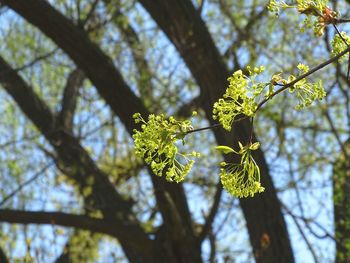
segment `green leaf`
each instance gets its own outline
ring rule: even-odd
[[[225,154],[234,153],[236,153],[236,151],[234,151],[231,147],[225,146],[216,146],[215,149]]]

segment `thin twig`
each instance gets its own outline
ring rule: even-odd
[[[350,19],[346,18],[341,18],[339,19],[334,19],[334,21],[336,24],[345,23],[349,23],[350,21]]]
[[[51,162],[51,163],[45,166],[39,171],[33,175],[33,176],[26,181],[21,184],[13,191],[4,198],[0,203],[0,207],[2,206],[10,199],[14,196],[21,190],[26,186],[33,182],[34,181],[42,174],[51,166],[53,165],[53,162]]]
[[[219,208],[220,203],[223,190],[223,188],[221,182],[219,182],[216,187],[216,191],[214,196],[214,200],[210,211],[208,216],[207,217],[204,225],[200,234],[199,235],[199,242],[202,243],[203,241],[209,233],[211,231],[214,220]]]
[[[258,111],[267,101],[271,99],[278,94],[291,87],[298,82],[303,79],[307,77],[317,71],[323,68],[336,61],[341,57],[350,51],[350,47],[347,47],[346,49],[335,56],[326,61],[322,63],[305,73],[299,76],[294,80],[293,81],[286,84],[282,87],[273,93],[267,98],[266,98],[258,104],[256,111]]]

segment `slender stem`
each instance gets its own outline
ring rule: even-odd
[[[200,128],[187,131],[185,134],[188,134],[201,131],[212,129],[222,126],[222,125],[218,123],[219,124],[215,124],[210,126]]]
[[[342,35],[337,26],[333,23],[332,24],[332,25],[336,31],[339,36],[345,44],[349,47],[349,45]]]
[[[350,21],[350,19],[345,18],[341,18],[340,19],[336,19],[333,21],[337,24],[344,23],[349,23]]]
[[[212,129],[217,128],[222,126],[223,125],[219,123],[217,124],[216,124],[209,126],[196,129],[190,130],[184,133],[185,135],[196,132]],[[233,120],[232,123],[234,123],[242,121],[250,117],[248,116],[243,116],[243,117]]]
[[[251,128],[250,137],[249,144],[252,144],[253,135],[254,129],[253,123],[254,121],[254,117],[252,117],[251,120]]]

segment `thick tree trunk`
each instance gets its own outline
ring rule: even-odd
[[[208,120],[213,124],[212,115],[212,105],[224,92],[227,85],[228,70],[219,53],[203,21],[195,9],[190,0],[139,0],[146,9],[175,46],[181,55],[201,89],[202,106],[206,113]],[[265,193],[260,194],[253,198],[241,199],[240,203],[246,220],[250,238],[255,258],[257,262],[294,262],[294,258],[285,222],[281,211],[281,207],[271,178],[268,169],[263,153],[260,149],[255,155],[256,160],[260,168],[262,175],[262,185],[266,188]],[[221,130],[215,130],[215,135],[218,143],[225,145],[237,145],[237,140],[248,143],[251,127],[249,120],[236,124],[232,134],[226,134]]]

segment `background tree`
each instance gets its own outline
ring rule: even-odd
[[[130,134],[139,127],[131,118],[136,111],[146,116],[153,112],[171,114],[181,119],[191,115],[192,109],[199,112],[193,123],[199,127],[216,123],[212,118],[212,105],[225,91],[229,74],[248,65],[264,64],[267,68],[266,78],[279,71],[295,74],[297,63],[304,62],[314,66],[331,56],[330,40],[336,32],[330,26],[323,37],[315,39],[311,29],[301,34],[300,25],[304,18],[295,12],[283,11],[278,19],[266,11],[267,1],[208,0],[204,1],[176,0],[142,0],[138,1],[100,0],[47,1],[41,0],[1,0],[0,30],[3,44],[0,48],[0,69],[2,126],[0,139],[1,177],[0,221],[10,223],[1,225],[1,246],[6,257],[13,261],[40,262],[95,261],[164,262],[236,262],[301,262],[305,258],[318,262],[329,262],[337,254],[330,244],[337,244],[337,250],[344,249],[340,244],[349,238],[333,231],[332,165],[338,161],[339,153],[347,155],[344,143],[350,132],[350,105],[346,67],[339,63],[313,75],[313,79],[322,79],[328,93],[327,100],[305,111],[294,112],[295,100],[286,93],[276,97],[262,108],[254,121],[254,133],[249,120],[236,123],[230,134],[219,128],[191,135],[185,148],[204,152],[184,184],[169,183],[157,176],[135,156]],[[237,141],[248,142],[251,136],[261,142],[262,150],[256,151],[254,157],[261,170],[261,182],[266,190],[253,198],[235,199],[224,191],[219,179],[218,160],[239,161],[237,157],[220,155],[213,150],[215,145],[228,145],[237,148]],[[332,1],[332,9],[347,13],[347,1]],[[334,187],[334,207],[341,209],[347,202],[336,202],[336,194],[346,190],[341,185],[338,190]],[[339,225],[339,217],[335,216],[336,231]],[[334,176],[333,185],[339,180]]]

